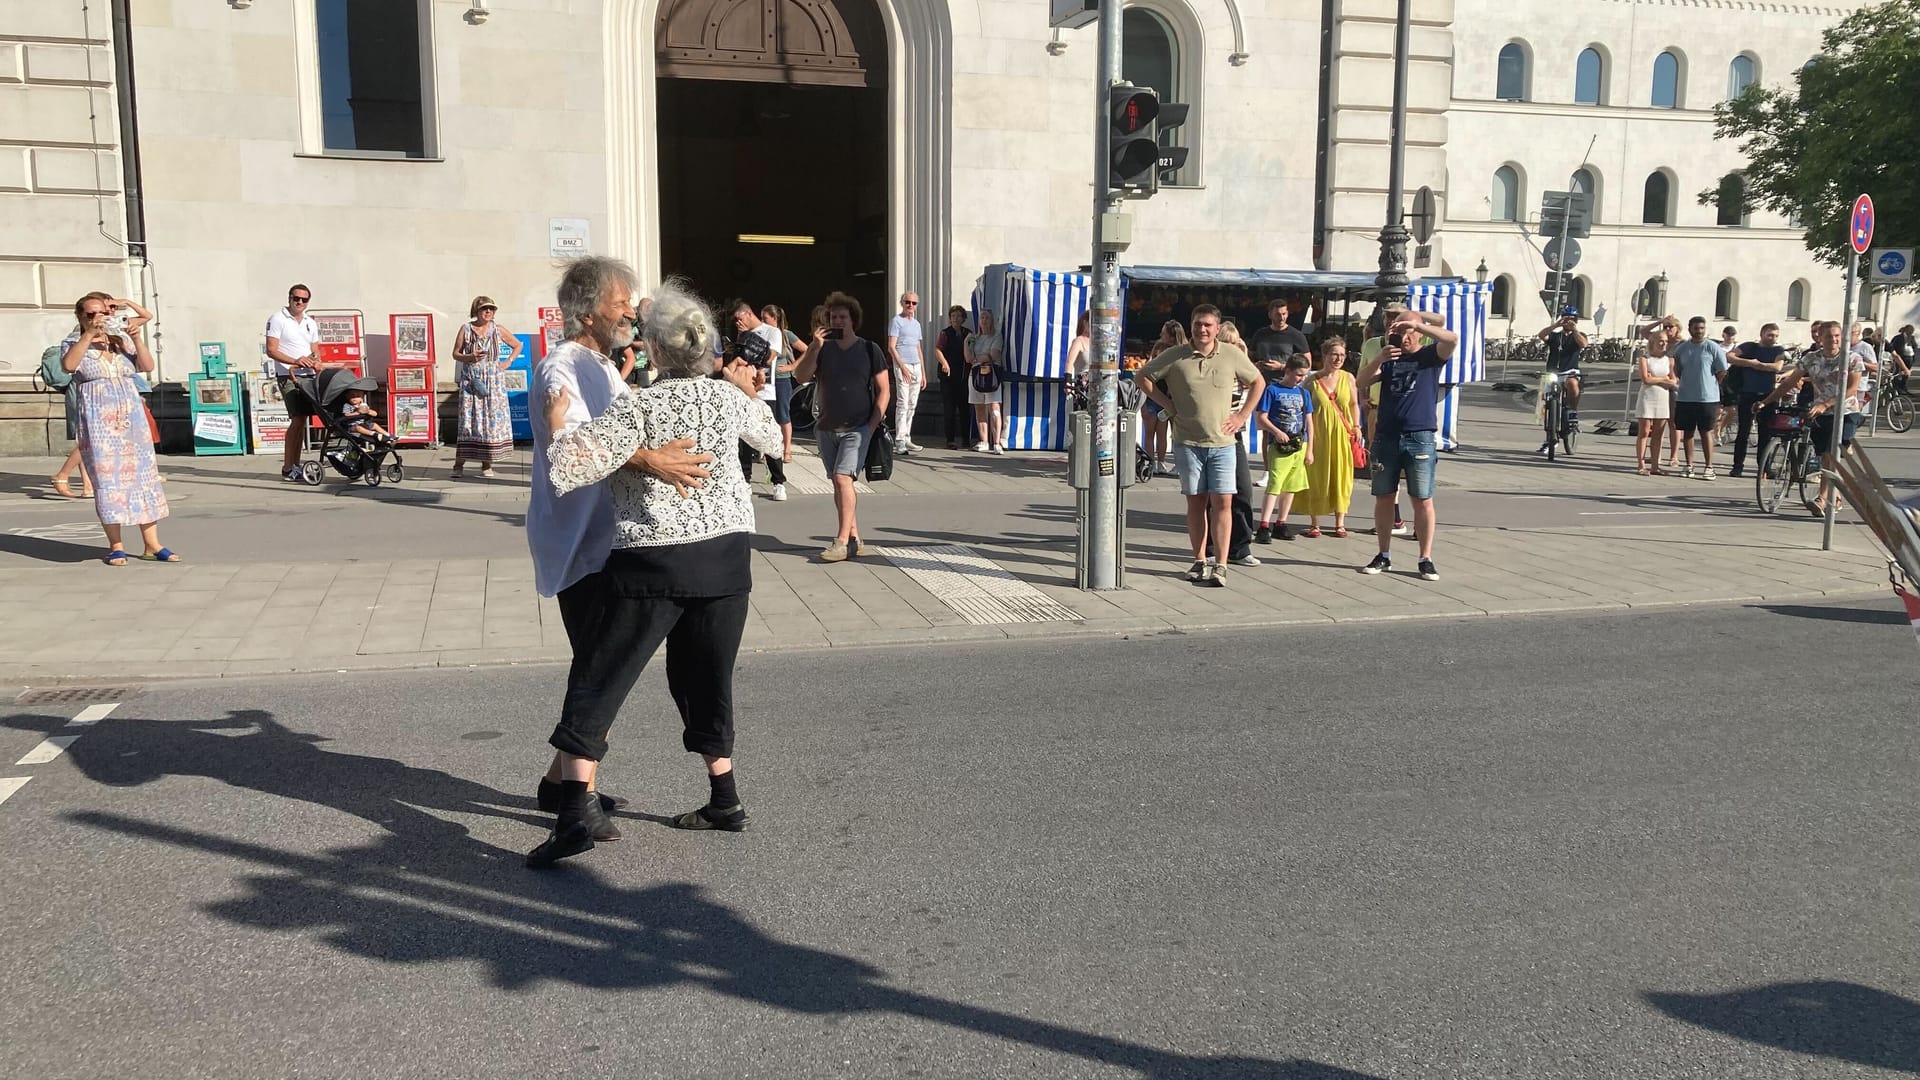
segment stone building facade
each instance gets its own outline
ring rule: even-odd
[[[71,301],[89,288],[130,291],[158,307],[162,374],[176,379],[197,363],[196,342],[221,340],[241,367],[258,358],[263,322],[296,280],[313,288],[316,309],[362,309],[375,336],[391,312],[433,311],[442,353],[476,293],[495,297],[509,326],[522,329],[551,297],[557,259],[580,249],[629,257],[649,281],[678,270],[710,294],[782,303],[798,316],[829,288],[854,288],[874,307],[913,287],[933,306],[962,298],[988,262],[1069,269],[1087,261],[1095,119],[1093,30],[1051,32],[1036,0],[0,0],[0,386],[71,326]],[[1736,279],[1738,322],[1783,315],[1788,285],[1804,281],[1807,316],[1837,311],[1839,278],[1808,260],[1793,229],[1769,218],[1723,227],[1692,196],[1741,162],[1711,135],[1710,112],[1736,55],[1757,59],[1757,79],[1779,79],[1818,48],[1818,34],[1851,0],[1816,8],[1622,0],[1526,1],[1522,15],[1484,0],[1413,0],[1406,181],[1438,192],[1443,220],[1428,273],[1471,274],[1483,258],[1525,331],[1545,317],[1533,295],[1540,261],[1515,221],[1496,221],[1488,194],[1500,167],[1514,169],[1516,219],[1577,166],[1588,143],[1602,211],[1583,264],[1588,304],[1623,311],[1637,282],[1664,269],[1674,310],[1707,312],[1720,278]],[[1135,205],[1136,240],[1126,262],[1361,270],[1375,267],[1387,172],[1394,0],[1134,0],[1126,12],[1128,75],[1191,104],[1188,166],[1153,200]],[[1682,90],[1672,108],[1650,103],[1655,57],[1680,49]],[[1575,104],[1574,66],[1590,44],[1605,56],[1601,101]],[[1646,175],[1670,172],[1671,219],[1653,226],[1638,221]],[[1524,91],[1508,101],[1498,85],[1501,49],[1517,41],[1526,55]],[[135,146],[121,132],[122,99],[139,130]]]

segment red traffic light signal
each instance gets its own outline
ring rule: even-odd
[[[1158,92],[1149,87],[1120,86],[1111,88],[1110,95],[1111,114],[1114,134],[1124,136],[1137,134],[1151,127],[1161,111]]]

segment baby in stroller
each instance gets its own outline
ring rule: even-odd
[[[392,443],[393,434],[375,421],[379,414],[366,401],[365,391],[355,388],[348,391],[340,408],[341,421],[348,431],[357,436],[379,443]]]
[[[399,482],[403,477],[402,462],[391,433],[373,419],[379,414],[366,402],[367,394],[378,389],[378,384],[345,368],[329,368],[311,375],[295,375],[296,390],[310,399],[322,426],[316,459],[305,462],[301,468],[301,480],[310,485],[319,486],[326,466],[349,480],[359,479],[371,487],[384,481]]]

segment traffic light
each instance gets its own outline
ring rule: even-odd
[[[1183,167],[1190,151],[1185,147],[1167,145],[1172,131],[1185,123],[1188,117],[1189,105],[1182,103],[1170,103],[1162,102],[1155,123],[1156,140],[1160,145],[1160,158],[1156,175],[1156,190],[1159,181]]]
[[[1155,122],[1161,111],[1158,92],[1151,88],[1121,84],[1109,88],[1110,141],[1107,185],[1111,190],[1133,194],[1151,194],[1156,186],[1161,153],[1157,139]]]

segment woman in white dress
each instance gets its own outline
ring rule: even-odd
[[[1670,344],[1666,329],[1656,326],[1647,335],[1648,352],[1638,360],[1639,375],[1642,386],[1639,402],[1639,425],[1636,441],[1636,457],[1639,475],[1663,475],[1658,463],[1661,432],[1670,421],[1672,397],[1679,384],[1668,351]]]
[[[995,331],[995,318],[991,311],[981,311],[977,331],[967,339],[965,347],[969,365],[968,380],[968,399],[974,410],[978,439],[974,447],[975,451],[1005,454],[1005,422],[1002,410],[1002,378],[1004,370],[1004,345]]]

